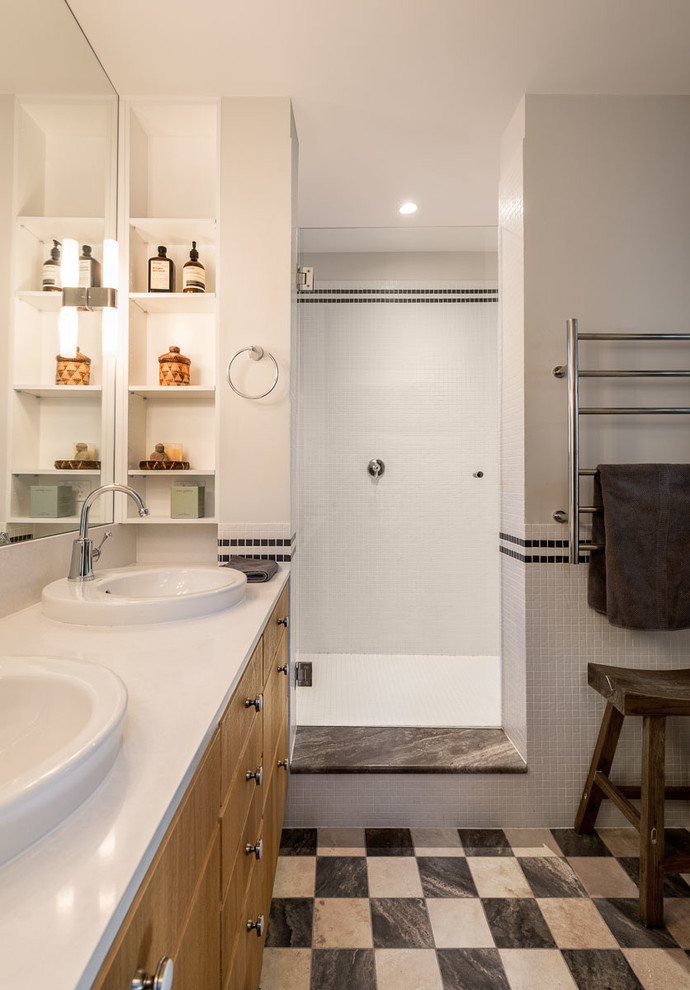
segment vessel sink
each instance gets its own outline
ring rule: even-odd
[[[65,622],[92,625],[117,625],[155,623],[203,616],[229,608],[243,600],[246,590],[246,575],[233,569],[199,565],[175,566],[135,566],[102,572],[89,581],[68,581],[65,577],[48,585],[42,591],[43,613],[50,618]]]
[[[95,790],[113,765],[119,749],[127,704],[127,690],[120,678],[109,669],[85,661],[32,657],[0,657],[0,864],[4,863],[44,836],[69,815]]]

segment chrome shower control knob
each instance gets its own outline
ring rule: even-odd
[[[248,709],[254,707],[257,712],[261,712],[263,707],[263,694],[259,694],[258,698],[252,699],[249,698],[245,700],[245,708]]]
[[[138,969],[132,981],[131,986],[132,990],[171,990],[173,981],[173,962],[170,957],[164,956],[160,959],[155,973],[152,977],[143,969]]]
[[[264,915],[260,914],[255,922],[251,920],[247,920],[247,931],[250,932],[254,929],[259,938],[263,937],[265,924],[264,919]]]
[[[367,470],[370,476],[376,479],[382,476],[385,472],[385,463],[379,459],[371,459],[367,466]]]
[[[251,855],[253,852],[257,860],[261,860],[263,855],[263,839],[259,838],[254,846],[250,843],[246,843],[245,850],[246,855]]]
[[[255,780],[257,786],[260,786],[263,782],[263,766],[260,766],[256,772],[246,771],[245,778],[247,782],[253,779]]]
[[[288,673],[288,664],[286,664],[277,667],[277,672],[280,673],[284,673],[287,677]]]

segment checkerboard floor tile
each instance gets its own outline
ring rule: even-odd
[[[637,911],[639,867],[634,829],[602,829],[587,837],[568,829],[285,829],[284,830],[267,936],[260,990],[605,990],[690,990],[690,887],[683,876],[670,876],[665,879],[665,928],[649,930],[639,922]],[[690,832],[682,828],[667,831],[667,847],[690,853]]]

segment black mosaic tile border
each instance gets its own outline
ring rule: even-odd
[[[499,552],[523,563],[569,563],[568,554],[560,554],[553,551],[568,549],[569,543],[567,539],[556,540],[552,539],[524,539],[500,532],[499,540],[527,550],[537,549],[543,551],[548,549],[551,553],[522,553],[508,546],[499,545]],[[589,555],[580,555],[578,563],[589,563]]]
[[[460,289],[374,289],[349,289],[325,288],[299,292],[296,299],[300,303],[391,303],[396,304],[419,303],[490,303],[498,302],[498,289],[474,289],[470,288]]]
[[[294,558],[296,550],[296,535],[294,532],[291,538],[256,538],[252,537],[218,538],[217,543],[218,552],[217,557],[219,563],[228,563],[231,556],[241,556],[250,559],[263,560],[270,559],[280,562],[290,563]]]
[[[25,534],[9,537],[10,544],[15,544],[17,543],[29,541],[33,539],[33,533],[29,534]]]

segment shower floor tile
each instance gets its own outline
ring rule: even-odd
[[[360,726],[300,726],[297,730],[290,770],[294,773],[521,773],[527,772],[527,766],[502,729],[382,727]]]
[[[690,942],[690,886],[675,884],[665,905],[666,928],[647,930],[637,919],[637,897],[615,898],[592,897],[579,883],[572,865],[586,878],[596,873],[596,864],[621,864],[620,873],[637,880],[631,861],[636,839],[634,830],[617,829],[614,844],[626,857],[603,854],[597,834],[578,844],[569,830],[519,830],[296,829],[283,831],[281,862],[297,855],[281,871],[280,896],[274,897],[269,920],[261,990],[484,990],[634,990],[690,989],[690,962],[685,950]],[[486,882],[502,884],[506,876],[509,883],[486,896]],[[431,848],[450,849],[455,855],[428,856]],[[548,849],[543,856],[523,856],[524,850]],[[670,838],[687,840],[685,829]],[[290,876],[295,877],[295,890],[290,890]],[[332,855],[339,848],[353,852]]]

